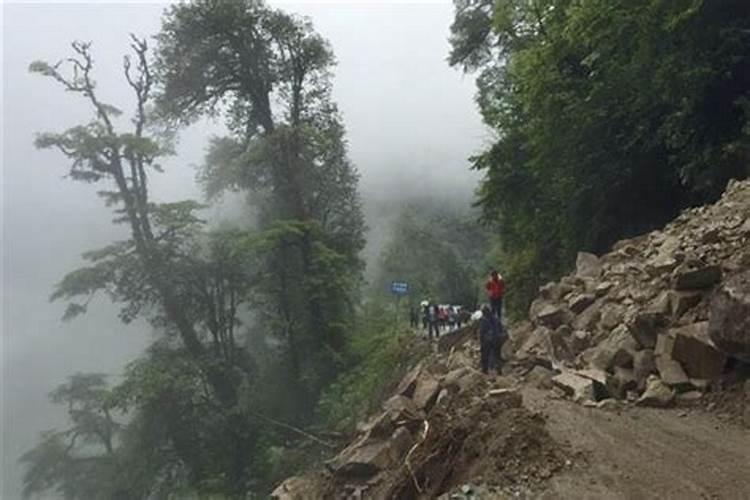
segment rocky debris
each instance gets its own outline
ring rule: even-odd
[[[716,346],[730,356],[750,364],[750,271],[746,271],[731,278],[721,285],[714,295],[710,305],[709,334]]]
[[[606,375],[606,388],[609,395],[617,399],[625,399],[628,391],[632,391],[638,389],[638,380],[633,369],[618,367],[614,367],[614,373]]]
[[[651,349],[655,347],[658,333],[668,324],[668,320],[667,315],[656,308],[662,306],[659,306],[636,313],[635,317],[628,326],[629,331],[639,345],[644,348]]]
[[[320,478],[300,476],[294,476],[285,480],[274,489],[270,496],[270,500],[310,500],[328,497],[328,493],[324,487],[324,482]]]
[[[568,314],[567,310],[564,307],[547,304],[541,308],[536,317],[537,321],[542,325],[553,330],[557,328],[566,322]]]
[[[584,252],[579,252],[576,261],[576,275],[582,278],[584,277],[597,278],[601,275],[602,267],[600,260],[596,255]]]
[[[593,372],[580,372],[565,370],[552,378],[553,385],[559,388],[568,396],[575,401],[579,402],[590,401],[598,401],[607,397],[606,383],[606,376],[602,376]]]
[[[669,298],[670,310],[672,315],[677,318],[681,317],[686,312],[697,306],[701,301],[703,297],[702,292],[683,292],[671,291],[668,296]]]
[[[418,408],[428,411],[434,403],[440,390],[440,383],[435,377],[428,373],[423,373],[417,380],[413,394],[412,399]]]
[[[413,439],[409,431],[401,427],[396,429],[390,439],[378,441],[357,441],[345,449],[332,460],[327,463],[330,470],[339,478],[343,480],[350,480],[367,479],[401,459],[411,445]]]
[[[573,295],[568,301],[568,306],[571,312],[575,314],[579,314],[592,304],[593,304],[596,298],[595,295],[587,293]]]
[[[708,334],[708,322],[700,322],[678,328],[674,332],[674,343],[672,349],[672,357],[681,363],[685,371],[691,378],[706,379],[717,379],[721,376],[726,360],[726,356],[716,349]]]
[[[542,366],[536,365],[525,375],[525,380],[529,383],[541,389],[549,389],[553,387],[552,378],[556,375],[555,371]]]
[[[717,265],[707,265],[699,261],[692,260],[680,264],[675,270],[672,276],[673,286],[675,290],[692,290],[709,288],[720,282],[722,275],[721,268]]]
[[[646,382],[649,375],[657,373],[654,351],[650,349],[643,349],[643,350],[636,352],[633,357],[633,373],[636,379],[637,385],[637,389],[641,391],[645,389]]]
[[[586,253],[578,253],[575,271],[559,281],[545,284],[530,308],[530,323],[525,323],[523,343],[511,345],[515,360],[524,360],[529,370],[544,357],[556,368],[563,368],[554,385],[571,397],[586,401],[591,385],[570,374],[589,368],[605,371],[607,391],[616,398],[637,397],[647,391],[649,376],[657,376],[660,384],[675,392],[716,390],[725,379],[727,362],[733,358],[750,364],[750,186],[750,181],[729,183],[723,197],[713,205],[686,210],[666,227],[613,245],[612,251],[599,257]]]
[[[673,401],[675,397],[675,392],[657,376],[651,375],[647,381],[646,389],[638,400],[636,404],[640,406],[665,407],[670,405]]]
[[[620,325],[591,350],[587,357],[590,361],[591,365],[602,370],[609,370],[616,366],[632,366],[633,356],[637,348],[637,344],[624,325]]]

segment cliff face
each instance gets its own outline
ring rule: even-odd
[[[327,468],[285,481],[272,493],[275,499],[339,498],[528,498],[547,492],[563,496],[593,494],[597,482],[606,486],[600,493],[642,498],[644,492],[672,494],[683,485],[687,493],[719,491],[729,497],[750,487],[742,463],[750,459],[750,436],[740,425],[750,425],[750,387],[743,389],[750,349],[750,182],[733,182],[717,204],[688,210],[663,229],[617,243],[607,255],[579,254],[575,272],[543,287],[530,309],[528,320],[512,326],[504,350],[503,376],[485,376],[479,373],[475,324],[440,340],[434,351],[409,373],[379,413],[360,425],[350,444],[326,464]],[[686,475],[682,458],[654,466],[666,449],[675,450],[675,456],[696,456],[701,465],[714,462],[726,477]],[[685,409],[709,409],[694,424],[707,439],[695,445]],[[680,406],[679,415],[665,411],[661,417],[638,406]],[[714,423],[717,407],[733,427],[720,430]],[[734,450],[723,449],[727,432],[740,444]],[[649,425],[635,426],[621,414],[627,411]],[[654,442],[653,464],[643,458],[651,452],[642,442]],[[651,483],[641,484],[627,479],[641,475],[652,477]],[[614,417],[601,418],[592,412],[603,412]],[[624,478],[611,476],[624,469]]]

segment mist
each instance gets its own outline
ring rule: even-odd
[[[63,424],[64,410],[48,403],[47,393],[75,372],[103,372],[115,377],[152,339],[151,327],[141,321],[124,326],[117,317],[117,308],[102,299],[91,305],[88,314],[71,322],[61,322],[65,304],[47,301],[54,285],[67,272],[81,264],[80,253],[127,236],[126,227],[111,225],[112,214],[95,195],[96,188],[64,179],[66,161],[54,152],[36,150],[32,144],[36,132],[57,131],[88,120],[91,115],[86,103],[26,69],[36,59],[54,61],[69,55],[69,43],[76,39],[92,41],[97,84],[106,100],[128,110],[133,103],[121,76],[122,55],[128,51],[128,33],[149,37],[159,31],[162,4],[28,4],[3,5],[3,69],[2,400],[2,499],[20,499],[22,470],[17,458],[35,443],[39,432]],[[454,14],[452,4],[286,3],[271,3],[311,18],[318,32],[330,41],[337,59],[333,91],[346,127],[351,159],[361,172],[360,188],[370,229],[366,257],[371,261],[378,253],[390,221],[398,207],[412,198],[436,198],[466,205],[471,198],[479,176],[470,170],[467,158],[484,146],[488,137],[473,102],[474,82],[446,64],[448,27]],[[151,178],[151,190],[159,202],[202,197],[194,178],[210,136],[224,131],[219,123],[203,121],[181,132],[176,156],[164,165],[166,173]],[[242,200],[211,209],[213,221],[232,217]]]

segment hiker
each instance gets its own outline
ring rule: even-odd
[[[410,327],[413,328],[418,328],[419,324],[419,315],[418,311],[416,307],[412,305],[409,310],[410,323]]]
[[[448,309],[448,327],[449,331],[450,331],[454,330],[456,325],[457,317],[456,307],[449,304]]]
[[[425,331],[426,330],[428,329],[429,321],[429,301],[425,300],[420,303],[422,310],[422,327]]]
[[[438,313],[439,325],[440,329],[445,330],[447,327],[447,317],[448,319],[447,311],[445,306],[438,306]]]
[[[428,304],[428,335],[429,339],[432,339],[433,332],[435,333],[435,337],[438,338],[439,336],[439,307],[433,303]]]
[[[482,316],[479,322],[479,327],[481,362],[481,369],[484,374],[488,374],[492,370],[499,371],[498,365],[499,351],[501,344],[501,324],[490,307],[486,304],[481,307]]]
[[[502,305],[505,288],[504,280],[494,268],[490,274],[485,286],[487,293],[491,310],[491,311],[499,321],[502,321]]]

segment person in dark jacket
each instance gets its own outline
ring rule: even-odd
[[[433,331],[436,339],[440,336],[439,325],[439,306],[431,302],[428,307],[428,335],[429,339],[433,339]]]
[[[481,360],[481,369],[483,373],[487,374],[492,370],[499,371],[498,365],[499,355],[499,351],[501,347],[503,338],[502,325],[488,304],[482,307],[482,316],[479,322],[479,328]]]

